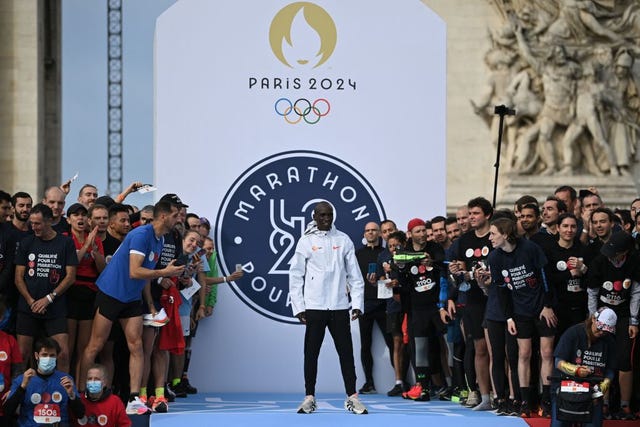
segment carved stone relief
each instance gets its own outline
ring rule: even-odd
[[[516,115],[506,117],[503,140],[501,168],[517,175],[601,175],[628,176],[630,169],[640,158],[638,143],[640,136],[640,100],[637,83],[639,74],[634,62],[640,57],[640,0],[492,0],[491,4],[500,18],[488,29],[491,45],[484,58],[490,74],[485,86],[470,102],[473,110],[487,122],[495,145],[498,133],[498,116],[493,114],[493,106],[503,104],[516,110]]]

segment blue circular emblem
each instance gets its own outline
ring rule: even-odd
[[[297,242],[312,219],[313,208],[319,201],[327,201],[334,206],[334,226],[351,237],[356,248],[360,247],[365,224],[372,221],[381,222],[385,217],[383,206],[373,188],[361,174],[342,160],[322,153],[310,151],[289,151],[270,156],[253,165],[235,181],[225,196],[217,216],[214,238],[218,255],[218,262],[224,275],[230,275],[240,263],[245,274],[240,284],[230,283],[231,288],[240,299],[254,310],[271,319],[287,323],[299,323],[293,315],[289,295],[289,262],[295,251]]]

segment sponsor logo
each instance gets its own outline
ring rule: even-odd
[[[385,218],[383,206],[374,190],[365,178],[350,165],[339,159],[322,153],[309,151],[292,151],[274,155],[260,161],[241,174],[225,195],[217,216],[215,239],[221,271],[226,275],[233,273],[236,264],[243,264],[244,275],[238,284],[230,283],[231,288],[241,300],[251,308],[267,317],[281,322],[300,324],[293,316],[289,294],[289,262],[294,254],[296,245],[311,220],[314,207],[319,201],[328,201],[334,208],[334,227],[348,235],[355,242],[360,242],[365,224],[372,221],[379,222]],[[315,247],[314,252],[329,252],[329,248]]]

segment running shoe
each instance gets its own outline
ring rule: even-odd
[[[173,393],[174,392],[176,397],[181,398],[186,398],[188,394],[185,384],[181,381],[174,386],[172,386]]]
[[[356,414],[368,414],[367,408],[364,405],[359,399],[358,395],[354,394],[346,399],[344,404],[344,408],[348,411],[352,412]]]
[[[361,394],[377,394],[374,384],[369,382],[365,382],[361,389],[359,389],[358,393]]]
[[[540,408],[538,412],[538,415],[543,418],[551,418],[551,402],[543,400],[541,400],[540,403]]]
[[[168,401],[169,402],[173,402],[175,401],[176,395],[172,389],[171,388],[169,383],[166,383],[165,385],[165,389],[164,394]]]
[[[154,316],[150,313],[143,315],[143,326],[161,327],[167,324],[170,320],[165,311],[162,307]]]
[[[530,418],[531,416],[531,411],[529,405],[527,401],[521,401],[519,415],[522,418]]]
[[[501,416],[505,416],[509,415],[508,401],[504,399],[498,399],[496,403],[497,403],[496,415]]]
[[[477,391],[471,391],[468,396],[464,405],[465,407],[472,408],[478,405],[481,401],[480,393]]]
[[[444,401],[451,401],[452,396],[456,388],[452,387],[446,387],[445,389],[440,391],[438,395],[439,400]]]
[[[519,416],[519,411],[520,405],[521,405],[519,401],[511,399],[509,399],[508,402],[507,406],[508,410],[508,415],[511,416]]]
[[[397,396],[401,396],[403,392],[403,389],[401,384],[395,384],[393,388],[387,392],[387,396],[392,397]]]
[[[430,396],[428,388],[423,388],[422,384],[417,383],[407,392],[403,394],[403,398],[418,401],[430,401]]]
[[[473,411],[488,411],[493,410],[492,405],[490,400],[482,401],[481,399],[481,402],[477,405],[472,408]]]
[[[142,402],[137,395],[133,400],[129,401],[126,407],[126,413],[129,415],[143,415],[151,412],[151,409]]]
[[[181,384],[183,384],[184,390],[185,390],[187,394],[197,394],[197,388],[193,387],[189,382],[188,378],[184,377],[181,380]]]
[[[621,420],[634,420],[636,419],[635,415],[631,410],[629,406],[621,406],[619,411],[614,415],[614,419]]]
[[[153,412],[160,413],[164,413],[168,412],[168,404],[167,400],[164,396],[160,396],[155,399],[152,405],[152,408]]]
[[[316,402],[314,396],[310,395],[309,395],[307,396],[306,396],[301,404],[298,408],[297,413],[302,414],[309,414],[315,411],[317,406],[316,407]]]

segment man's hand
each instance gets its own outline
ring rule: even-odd
[[[352,310],[352,314],[351,319],[353,321],[361,317],[362,313],[361,310],[357,309],[353,309],[355,310]]]
[[[439,310],[439,313],[441,320],[444,324],[448,324],[451,319],[448,312],[443,308]]]
[[[301,323],[306,324],[306,316],[305,312],[301,312],[295,315]]]
[[[517,330],[515,322],[513,319],[508,319],[507,322],[507,327],[508,331],[512,336],[516,336],[517,334]]]
[[[449,318],[451,319],[455,318],[456,310],[456,306],[454,301],[450,299],[448,300],[447,301],[447,313]]]
[[[243,271],[235,271],[228,277],[228,281],[234,281],[240,279],[242,276],[243,278],[244,273]]]
[[[69,179],[59,186],[59,188],[66,194],[67,196],[70,192],[71,187],[72,179]]]
[[[36,372],[33,368],[29,368],[24,372],[22,381],[21,386],[25,391],[31,379],[35,376],[36,376]]]
[[[72,378],[69,376],[65,376],[61,379],[60,383],[65,389],[70,399],[75,399],[74,383]]]
[[[174,259],[163,269],[158,271],[162,271],[162,277],[174,277],[178,276],[182,274],[185,268],[184,264],[180,266],[175,265],[176,259]]]
[[[628,329],[630,339],[634,339],[638,334],[638,330],[639,330],[638,326],[630,325]]]

